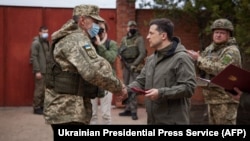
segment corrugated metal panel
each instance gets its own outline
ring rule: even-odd
[[[2,22],[0,24],[0,30],[4,32],[0,32],[0,67],[0,75],[0,106],[28,106],[32,105],[33,98],[34,82],[34,77],[32,73],[32,67],[29,63],[30,51],[31,43],[34,36],[38,35],[40,25],[46,25],[49,29],[50,36],[54,31],[59,29],[63,24],[71,18],[72,14],[72,8],[45,8],[23,7],[10,7],[0,6],[0,18]],[[116,22],[115,10],[109,9],[101,9],[101,16],[106,19],[111,28],[109,32],[111,38],[116,40],[116,30],[115,26]]]

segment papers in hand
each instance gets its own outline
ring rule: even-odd
[[[232,64],[230,64],[223,70],[218,74],[210,80],[205,79],[198,77],[196,78],[197,84],[197,86],[206,87],[219,87],[224,88],[224,90],[233,94],[235,93],[234,88],[235,87],[239,88],[241,91],[250,93],[250,72],[234,65]]]
[[[250,93],[250,72],[234,65],[232,64],[230,64],[223,70],[213,78],[211,79],[211,83],[212,83],[224,88],[227,91],[233,94],[235,91],[234,92],[234,87],[236,87],[240,89],[241,91]]]
[[[146,94],[145,90],[139,89],[141,88],[133,87],[130,89],[139,94],[144,94],[145,95]]]
[[[210,80],[198,77],[196,77],[196,80],[197,86],[204,87],[210,86],[209,85],[211,81]]]

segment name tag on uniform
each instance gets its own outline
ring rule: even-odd
[[[87,54],[91,59],[95,59],[97,56],[96,52],[94,51],[92,47],[88,44],[84,45],[83,47],[85,50]]]

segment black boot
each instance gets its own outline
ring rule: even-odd
[[[138,118],[137,113],[131,113],[131,116],[132,120],[138,120]]]
[[[131,116],[131,112],[129,111],[124,110],[126,111],[119,113],[119,116]]]
[[[39,109],[34,109],[34,114],[43,115],[43,108],[37,108]]]

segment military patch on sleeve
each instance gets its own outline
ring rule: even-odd
[[[95,59],[97,56],[96,52],[92,49],[94,48],[90,48],[92,47],[88,44],[84,45],[83,47],[87,54],[91,59]]]
[[[232,58],[230,55],[227,55],[223,57],[222,62],[224,64],[229,64],[231,62]]]

